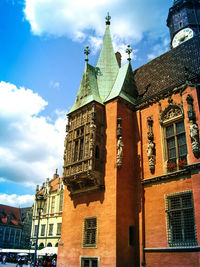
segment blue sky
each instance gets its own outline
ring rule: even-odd
[[[36,184],[42,184],[47,177],[51,178],[56,168],[62,173],[64,142],[66,118],[65,114],[72,105],[79,87],[84,65],[84,55],[83,51],[86,45],[90,46],[91,53],[89,57],[90,64],[95,65],[97,61],[105,27],[105,16],[109,10],[111,17],[111,30],[115,51],[121,51],[123,62],[126,62],[126,56],[124,52],[128,43],[133,48],[132,61],[133,70],[137,68],[163,53],[169,49],[169,33],[166,22],[169,7],[173,4],[171,0],[112,0],[108,1],[86,0],[0,0],[0,6],[1,13],[0,20],[0,132],[0,203],[15,206],[27,206],[32,204]]]

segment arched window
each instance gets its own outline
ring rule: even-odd
[[[58,247],[58,241],[55,246],[56,247]]]
[[[167,172],[172,172],[185,167],[186,164],[187,166],[187,147],[185,130],[184,121],[183,111],[181,106],[173,103],[170,103],[166,109],[160,114],[160,119],[163,131],[164,143],[164,157],[166,165]]]
[[[47,246],[48,247],[52,247],[52,243],[48,243]]]
[[[44,243],[40,243],[39,245],[39,249],[45,248],[44,247]]]

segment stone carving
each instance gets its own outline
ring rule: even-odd
[[[117,137],[122,136],[122,125],[121,127],[122,119],[121,118],[117,118]]]
[[[192,150],[195,156],[196,157],[197,157],[198,159],[200,150],[199,139],[199,130],[197,124],[195,123],[191,120],[190,123],[191,123],[189,129],[191,140],[192,146]]]
[[[163,112],[161,109],[161,105],[159,105],[160,119],[160,123],[162,124],[166,121],[174,118],[179,116],[183,116],[183,110],[182,105],[174,103],[173,102],[172,98],[170,96],[168,100],[169,105],[168,105]]]
[[[197,124],[196,123],[196,117],[195,112],[193,106],[193,99],[191,95],[189,93],[186,99],[186,100],[188,104],[188,118],[190,122],[189,131],[189,132],[191,139],[191,144],[193,153],[197,159],[198,157],[199,159],[200,152],[199,135],[199,129]]]
[[[122,139],[122,136],[120,136],[117,143],[117,167],[121,167],[122,165],[123,152],[124,146]]]
[[[148,127],[148,131],[147,136],[148,140],[147,149],[147,153],[149,164],[149,168],[152,174],[153,172],[154,174],[155,168],[155,145],[153,141],[154,139],[153,130],[152,132],[153,121],[151,117],[148,117],[147,119]]]

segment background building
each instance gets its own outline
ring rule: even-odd
[[[42,211],[40,220],[39,231],[38,247],[41,248],[49,246],[50,247],[54,247],[58,246],[58,242],[60,239],[61,232],[62,216],[63,205],[64,189],[62,181],[62,178],[60,178],[56,171],[54,175],[52,180],[47,179],[45,184],[44,182],[40,189],[38,185],[36,188],[36,195],[42,193],[43,193],[46,199],[44,208]],[[32,226],[32,230],[31,235],[32,245],[35,245],[35,240],[37,231],[38,223],[38,217],[37,202],[35,199],[34,203],[33,214]]]
[[[30,244],[30,236],[31,226],[32,216],[31,207],[23,208],[17,208],[4,205],[0,204],[0,248],[24,248],[29,246]]]
[[[88,62],[89,48],[85,48],[86,61],[81,83],[75,102],[68,114],[67,134],[65,141],[63,181],[67,188],[65,192],[65,204],[63,210],[62,232],[58,252],[58,267],[65,266],[71,267],[102,266],[116,267],[142,266],[153,267],[164,266],[199,267],[200,251],[200,164],[199,160],[200,154],[199,135],[200,113],[199,87],[200,79],[200,2],[196,0],[174,1],[168,17],[167,22],[170,29],[171,43],[171,50],[136,70],[132,70],[130,54],[132,49],[127,46],[128,63],[121,67],[119,54],[114,54],[110,32],[110,16],[106,16],[106,28],[102,47],[96,67],[91,66]]]

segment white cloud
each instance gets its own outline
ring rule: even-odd
[[[111,13],[112,18],[111,22],[112,32],[115,39],[118,39],[118,42],[125,44],[135,44],[142,40],[144,32],[154,31],[154,38],[156,39],[161,31],[165,28],[168,9],[171,4],[171,0],[159,1],[161,0],[112,0],[108,1],[104,0],[84,0],[86,1],[78,0],[25,0],[25,6],[24,11],[26,19],[29,21],[33,33],[37,35],[43,35],[66,36],[76,41],[82,41],[86,39],[95,47],[96,43],[99,47],[99,38],[103,33],[105,28],[104,21],[107,11]]]
[[[16,207],[31,207],[33,204],[35,195],[21,195],[11,194],[13,195],[4,194],[0,193],[0,202],[1,204]]]
[[[59,89],[60,87],[60,83],[58,82],[50,81],[50,86],[49,84],[50,88]]]
[[[57,167],[62,176],[63,154],[64,146],[65,126],[66,124],[64,111],[56,111],[56,120],[52,121],[48,118],[40,115],[40,112],[44,109],[47,104],[47,102],[31,90],[22,87],[18,88],[14,85],[9,83],[0,82],[0,159],[0,179],[2,179],[25,184],[29,186],[42,183],[47,177],[51,178]]]
[[[152,52],[147,55],[148,60],[151,60],[164,53],[168,51],[169,49],[169,42],[170,42],[168,38],[164,38],[160,43],[155,44],[152,48]]]

